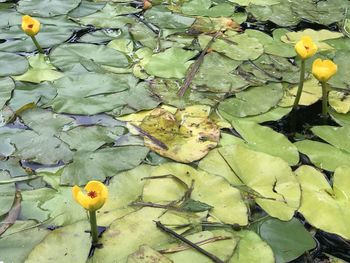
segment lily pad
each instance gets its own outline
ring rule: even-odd
[[[64,76],[61,72],[57,71],[55,67],[48,60],[48,58],[41,54],[39,54],[29,58],[29,62],[30,66],[27,72],[19,76],[15,76],[14,79],[18,81],[24,81],[28,82],[39,83],[45,81],[52,81],[60,78]]]
[[[275,106],[279,102],[283,95],[283,91],[281,83],[272,83],[270,84],[256,87],[252,87],[242,92],[236,94],[236,97],[227,99],[221,102],[218,107],[219,111],[232,116],[237,117],[244,117],[248,116],[257,115],[268,111]]]
[[[268,127],[266,127],[256,124],[257,123],[237,119],[232,122],[233,127],[243,138],[247,146],[251,149],[258,151],[264,152],[273,156],[279,157],[288,162],[290,166],[296,165],[299,161],[299,154],[297,148],[284,136]]]
[[[338,66],[338,70],[337,72],[332,79],[329,80],[329,84],[332,86],[349,91],[350,89],[350,82],[348,78],[347,77],[347,72],[349,72],[350,68],[349,63],[347,63],[345,58],[349,56],[350,55],[350,51],[338,51],[335,56],[334,59],[334,64],[335,62]]]
[[[84,65],[84,61],[89,61],[94,63],[103,68],[105,66],[116,68],[124,68],[128,66],[128,60],[124,54],[115,50],[102,45],[84,44],[77,43],[75,44],[64,44],[57,47],[51,51],[50,55],[50,59],[53,65],[62,70],[67,71],[72,71],[85,72],[87,71]]]
[[[347,239],[350,239],[350,232],[348,227],[349,209],[349,190],[350,182],[349,177],[350,171],[350,167],[346,166],[338,167],[335,171],[333,179],[333,187],[331,187],[323,174],[311,166],[302,166],[296,170],[296,171],[302,190],[302,201],[299,210],[308,222],[314,226],[325,231],[337,234]]]
[[[1,196],[0,197],[0,217],[1,217],[7,213],[11,208],[14,201],[15,200],[16,188],[14,183],[7,183],[9,184],[4,184],[0,185]],[[0,171],[0,180],[7,180],[11,179],[10,175],[8,172],[4,171]]]
[[[182,13],[189,15],[207,16],[212,17],[228,17],[234,14],[234,6],[227,3],[224,3],[212,6],[212,1],[210,0],[193,0],[189,2],[186,2],[183,4],[181,9]]]
[[[350,160],[350,154],[344,151],[340,150],[333,146],[328,144],[315,141],[307,140],[303,140],[305,141],[300,141],[295,143],[295,144],[300,152],[308,156],[313,164],[318,167],[329,171],[333,171],[340,166],[349,164]]]
[[[211,157],[211,162],[216,159],[218,163],[224,163],[228,166],[225,170],[230,173],[220,175],[229,179],[231,183],[240,182],[238,186],[241,190],[243,185],[248,187],[247,191],[252,193],[252,195],[255,199],[256,203],[260,206],[270,215],[286,221],[291,219],[299,206],[300,200],[300,189],[297,179],[286,162],[279,158],[260,152],[250,150],[245,147],[236,144],[218,148],[217,154]],[[201,168],[216,174],[216,167],[211,167],[205,164],[206,158],[199,163]],[[204,168],[209,167],[209,169]]]
[[[241,61],[246,60],[252,60],[256,59],[263,54],[263,47],[261,43],[255,38],[251,37],[247,34],[231,34],[225,35],[216,39],[214,43],[211,45],[211,49],[224,55],[232,59]],[[212,38],[211,36],[205,35],[199,35],[199,42],[202,49],[204,49]]]
[[[308,106],[313,104],[317,102],[321,97],[322,99],[322,89],[319,83],[315,78],[311,78],[311,79],[305,81],[304,84],[300,99],[298,105]],[[298,85],[286,90],[285,89],[284,96],[278,105],[281,107],[289,107],[293,106],[297,92],[298,88]]]
[[[25,14],[32,15],[30,16],[48,17],[67,14],[69,11],[75,8],[80,4],[81,0],[66,0],[63,2],[59,0],[19,0],[17,10],[22,13]]]
[[[146,183],[143,190],[142,200],[146,202],[150,202],[164,205],[169,203],[179,201],[184,196],[187,189],[177,181],[180,180],[189,187],[193,179],[193,189],[191,193],[191,199],[207,204],[213,207],[209,210],[209,214],[213,219],[211,220],[231,224],[247,225],[248,221],[247,214],[247,209],[241,198],[239,190],[231,187],[229,183],[219,176],[212,175],[201,171],[197,171],[189,166],[181,164],[167,163],[158,167],[152,172],[151,176],[157,177],[171,174],[175,177],[149,179]],[[227,213],[227,210],[236,211],[233,213]],[[219,186],[213,189],[212,185]]]
[[[89,229],[89,224],[85,221],[74,224],[60,228],[54,230],[45,237],[43,241],[36,246],[27,257],[26,262],[55,262],[64,255],[64,259],[73,262],[84,262],[87,260],[91,244],[89,234],[85,231]]]
[[[350,153],[350,140],[349,142],[350,135],[350,127],[347,126],[343,127],[339,127],[329,126],[323,125],[325,126],[315,126],[311,128],[312,132],[319,137],[337,148],[347,152]]]
[[[208,153],[208,151],[216,146],[220,135],[220,131],[216,125],[209,117],[210,108],[206,106],[201,106],[197,105],[180,110],[173,114],[166,110],[159,108],[151,112],[149,116],[145,117],[139,127],[139,131],[144,138],[145,145],[154,151],[161,155],[183,163],[188,163],[200,159]]]
[[[307,251],[313,249],[316,245],[316,243],[311,235],[298,220],[294,218],[292,220],[285,222],[277,219],[269,218],[258,223],[257,232],[261,237],[264,240],[270,245],[274,253],[275,257],[276,263],[280,263],[289,262],[297,258],[303,254]]]
[[[165,78],[183,78],[189,66],[194,62],[189,59],[194,57],[197,53],[196,51],[187,51],[180,48],[174,48],[170,48],[161,53],[155,54],[150,58],[148,62],[145,66],[145,69],[148,74]]]
[[[347,94],[343,92],[337,91],[330,91],[328,95],[328,100],[331,107],[337,112],[343,114],[350,112],[350,96]]]
[[[140,164],[142,160],[146,157],[148,150],[146,147],[138,146],[121,146],[123,147],[105,148],[93,152],[87,151],[77,152],[73,158],[73,162],[66,166],[63,170],[61,177],[61,184],[66,185],[84,185],[91,180],[105,181],[106,177],[111,177],[115,175],[119,172],[133,168]]]
[[[15,84],[11,78],[7,77],[3,78],[0,78],[0,109],[2,109],[6,103],[11,97],[13,89],[15,88]]]
[[[163,255],[155,250],[146,245],[142,245],[137,251],[132,254],[129,255],[126,263],[150,263],[154,262],[161,263],[173,263],[173,261]]]
[[[6,76],[17,75],[23,74],[23,73],[27,71],[29,65],[27,60],[25,57],[11,53],[4,52],[0,52],[0,60],[2,61],[3,65],[0,69],[0,77]]]

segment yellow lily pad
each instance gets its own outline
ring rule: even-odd
[[[299,105],[308,106],[313,104],[317,102],[322,96],[322,89],[319,83],[316,79],[312,77],[312,78],[304,82],[302,93],[300,98]],[[289,107],[293,105],[297,93],[298,87],[298,85],[295,86],[290,89],[286,90],[285,89],[284,95],[280,102],[279,102],[278,106],[283,107]]]
[[[333,48],[328,44],[322,41],[325,41],[323,40],[335,39],[340,38],[344,36],[342,33],[329,31],[324,29],[318,31],[311,29],[304,29],[306,30],[295,32],[290,32],[285,35],[281,37],[281,40],[286,43],[296,44],[296,42],[300,40],[303,36],[310,36],[318,47],[319,51],[332,50]]]
[[[350,166],[340,166],[335,171],[333,179],[333,187],[330,186],[324,174],[323,174],[311,166],[302,166],[295,171],[301,186],[302,192],[302,201],[299,210],[308,222],[317,228],[321,229],[328,232],[337,234],[347,239],[350,239],[349,217],[350,217]]]
[[[344,114],[348,113],[350,110],[350,95],[343,92],[337,91],[330,91],[328,96],[328,100],[330,105],[336,112]]]
[[[210,107],[197,105],[188,107],[182,110],[177,110],[175,114],[161,108],[158,108],[154,110],[146,117],[142,120],[138,130],[144,138],[145,145],[154,151],[161,155],[172,159],[179,162],[188,163],[198,160],[205,156],[209,151],[217,145],[220,135],[220,131],[214,121],[209,118],[210,111]]]

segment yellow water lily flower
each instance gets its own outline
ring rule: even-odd
[[[91,181],[83,188],[86,192],[85,194],[78,186],[74,186],[72,189],[73,196],[77,203],[78,203],[82,206],[87,210],[91,212],[99,209],[103,206],[107,199],[108,195],[108,190],[106,186],[102,183],[98,181]]]
[[[318,48],[316,44],[315,44],[310,36],[303,36],[300,41],[297,42],[295,46],[295,50],[300,57],[304,60],[311,57],[317,52]]]
[[[24,15],[22,18],[22,30],[28,35],[32,37],[34,37],[40,30],[40,22],[36,19],[35,19],[28,15]]]
[[[312,69],[312,73],[316,79],[317,79],[321,82],[327,82],[337,71],[337,65],[330,60],[325,60],[317,59],[313,62]]]

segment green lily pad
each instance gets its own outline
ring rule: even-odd
[[[334,121],[341,125],[342,126],[350,126],[350,113],[344,114],[338,113],[334,111],[330,111],[330,115]]]
[[[11,53],[4,52],[0,52],[0,60],[2,61],[3,65],[0,69],[0,77],[7,76],[24,74],[22,73],[26,72],[29,66],[27,59],[25,57]]]
[[[118,135],[122,135],[124,131],[124,127],[115,127],[93,126],[79,126],[61,134],[61,135],[58,137],[69,145],[71,149],[82,151],[94,151],[106,144],[112,144],[115,140]]]
[[[194,243],[199,243],[207,241],[211,239],[214,241],[208,242],[199,246],[203,249],[216,256],[224,262],[228,262],[232,255],[238,242],[238,238],[233,238],[231,233],[223,230],[218,230],[214,231],[204,231],[189,235],[186,236],[187,239]],[[209,263],[214,262],[204,255],[198,252],[193,249],[188,248],[174,253],[164,254],[175,263],[187,262],[194,262]],[[163,249],[167,250],[175,249],[180,245],[177,243],[173,244],[170,244]],[[224,238],[229,238],[225,240],[214,240],[219,237]]]
[[[145,66],[145,69],[148,74],[160,77],[167,78],[183,78],[188,68],[192,63],[190,59],[194,57],[197,53],[196,51],[187,51],[180,48],[174,48],[170,48],[161,53],[155,54],[150,58],[148,62]]]
[[[338,113],[345,114],[349,112],[350,112],[350,96],[347,94],[343,92],[337,91],[330,91],[328,95],[328,100],[331,107]]]
[[[212,1],[210,0],[193,0],[189,2],[186,2],[183,4],[181,9],[182,13],[189,15],[199,16],[218,17],[227,17],[231,16],[234,12],[234,6],[227,3],[218,4],[213,6],[212,5]]]
[[[64,168],[61,177],[61,184],[66,185],[84,185],[91,180],[105,181],[106,177],[111,177],[115,175],[119,172],[133,168],[140,164],[142,160],[146,157],[148,150],[146,147],[138,146],[121,146],[123,147],[105,148],[93,152],[87,151],[77,152],[73,158],[73,162]]]
[[[158,97],[162,99],[165,104],[174,106],[178,108],[183,108],[187,106],[195,105],[202,104],[200,105],[216,106],[217,102],[221,100],[225,97],[225,93],[217,93],[206,91],[200,91],[196,89],[192,86],[189,87],[189,91],[186,92],[183,97],[179,97],[177,94],[180,88],[178,84],[175,80],[163,79],[155,79],[151,84],[150,88],[153,94]],[[211,81],[215,81],[212,78]]]
[[[68,16],[73,18],[86,16],[94,13],[102,9],[106,4],[105,2],[91,2],[88,0],[82,0],[78,6],[79,7],[77,7],[68,13]]]
[[[126,263],[150,263],[154,262],[161,263],[173,263],[173,261],[168,258],[164,256],[160,253],[146,245],[142,245],[137,251],[132,254],[129,255]]]
[[[232,73],[238,66],[242,62],[233,60],[214,52],[211,52],[204,57],[204,60],[199,69],[199,70],[194,78],[193,83],[197,85],[196,90],[204,91],[217,92],[231,92],[236,91],[248,85],[248,82],[244,80],[241,76]]]
[[[349,63],[347,63],[346,58],[350,55],[350,51],[338,51],[335,56],[333,60],[338,66],[338,70],[336,74],[329,80],[329,84],[332,86],[349,91],[350,87],[350,82],[348,78],[347,79],[347,75],[350,69]]]
[[[238,245],[235,249],[235,252],[232,257],[228,262],[231,263],[244,263],[248,262],[253,263],[261,263],[262,258],[265,263],[274,263],[275,261],[274,253],[268,244],[263,240],[255,233],[252,231],[242,230],[238,232],[234,232],[234,236],[239,239]]]
[[[35,246],[41,242],[50,231],[43,228],[34,227],[37,223],[34,221],[23,221],[17,220],[13,226],[9,229],[1,236],[0,243],[0,251],[2,252],[1,259],[5,262],[14,262],[16,263],[25,262],[27,256],[32,250]]]
[[[127,24],[132,24],[136,21],[130,17],[122,16],[123,15],[137,13],[141,11],[141,9],[137,9],[133,7],[128,4],[120,3],[110,3],[112,2],[106,4],[103,8],[94,13],[81,17],[74,18],[74,20],[81,24],[86,25],[92,25],[98,28],[119,28]]]
[[[298,105],[308,106],[313,104],[317,102],[318,100],[322,98],[322,89],[319,83],[315,78],[311,78],[311,79],[305,81],[304,84],[300,99]],[[285,90],[284,95],[284,96],[278,105],[281,107],[289,107],[293,106],[297,92],[298,89],[298,85],[295,86],[289,89]]]
[[[302,201],[299,210],[310,224],[325,231],[337,234],[347,239],[350,239],[350,232],[348,227],[349,209],[349,190],[350,182],[349,178],[350,170],[350,166],[340,166],[335,171],[333,179],[333,187],[331,187],[323,174],[311,166],[302,166],[296,170],[296,171],[302,190]],[[319,203],[321,199],[323,203]]]
[[[216,39],[215,41],[211,46],[212,49],[232,59],[241,61],[248,60],[252,60],[256,59],[263,54],[263,46],[258,39],[250,37],[248,34],[227,34],[229,35],[224,35]],[[201,48],[204,49],[212,38],[211,36],[201,34],[198,38]]]
[[[11,78],[7,77],[3,78],[0,78],[0,109],[2,109],[6,103],[11,97],[13,89],[15,88],[15,84]]]
[[[190,17],[179,15],[181,14],[173,13],[168,9],[164,6],[160,5],[158,5],[146,11],[144,15],[147,21],[161,28],[174,29],[180,31],[189,27],[194,23],[195,19]]]
[[[336,147],[349,153],[350,153],[350,143],[349,139],[350,137],[350,127],[346,126],[347,127],[339,127],[329,126],[323,125],[325,126],[315,126],[311,128],[311,131],[316,135],[327,142]]]
[[[238,117],[244,117],[248,116],[257,115],[268,111],[275,106],[279,102],[283,95],[283,91],[281,83],[272,83],[267,85],[255,87],[252,87],[242,92],[236,94],[236,97],[227,99],[221,102],[218,107],[219,111],[231,116]]]
[[[316,243],[311,235],[298,220],[294,218],[286,222],[277,219],[269,218],[259,223],[258,222],[257,232],[261,237],[264,240],[269,244],[273,251],[275,256],[276,263],[280,263],[289,262],[297,258],[303,254],[307,251],[313,249],[316,245]]]
[[[59,160],[66,162],[70,161],[72,157],[73,153],[69,149],[67,145],[60,140],[54,137],[42,134],[40,135],[30,130],[16,129],[2,128],[0,135],[1,141],[5,141],[5,145],[0,145],[0,153],[4,156],[14,156],[20,158],[24,160],[36,162],[43,164],[56,164]],[[12,148],[9,152],[8,148],[10,145],[13,149]]]
[[[26,126],[27,126],[37,133],[40,134],[52,136],[53,135],[57,135],[64,129],[70,125],[72,125],[74,121],[72,118],[65,116],[53,113],[49,111],[38,108],[30,109],[23,112],[21,112],[20,116]]]
[[[257,5],[268,5],[266,6],[278,4],[282,1],[278,0],[266,0],[268,1],[260,0],[229,0],[232,2],[242,6],[248,6],[252,4]]]
[[[67,14],[69,11],[75,8],[80,4],[81,0],[66,0],[63,2],[59,0],[19,0],[17,10],[22,13],[27,15],[43,17],[48,17]]]
[[[128,60],[124,54],[115,50],[102,45],[97,46],[92,44],[81,44],[77,43],[75,44],[64,44],[57,47],[51,51],[50,55],[50,59],[53,65],[62,70],[67,71],[72,71],[85,72],[87,71],[84,65],[84,61],[89,61],[94,63],[103,68],[103,67],[124,68],[128,66]]]
[[[318,167],[329,171],[333,171],[340,166],[349,164],[350,160],[350,154],[344,151],[340,150],[333,146],[328,144],[315,141],[307,140],[303,140],[305,141],[300,141],[295,143],[295,144],[300,152],[308,156],[313,164]]]
[[[232,125],[235,130],[242,136],[246,145],[251,149],[258,151],[264,152],[273,156],[279,157],[288,162],[290,166],[296,165],[299,161],[299,154],[297,148],[283,135],[275,131],[270,128],[259,125],[254,122],[251,122],[237,119],[237,120],[232,121]]]
[[[79,30],[80,26],[72,21],[68,20],[65,15],[61,16],[57,16],[48,18],[36,18],[41,22],[41,27],[40,32],[36,35],[36,39],[43,49],[44,48],[52,47],[65,41],[72,35],[75,30]],[[4,23],[8,23],[1,27],[0,28],[0,40],[8,40],[10,41],[0,41],[0,50],[8,52],[21,52],[19,51],[31,52],[37,49],[33,42],[31,38],[24,33],[21,28],[21,14],[15,13],[14,17],[10,16],[7,20],[4,16]],[[47,8],[47,5],[43,6],[43,7]],[[7,10],[4,11],[8,12]]]
[[[55,262],[64,255],[64,259],[73,262],[84,262],[87,260],[91,244],[89,234],[85,230],[89,230],[89,226],[88,222],[84,220],[85,221],[74,224],[60,228],[54,230],[45,237],[31,252],[26,259],[26,262]]]
[[[139,127],[140,131],[144,138],[145,145],[154,151],[163,156],[180,162],[187,163],[200,159],[208,153],[210,149],[214,148],[219,140],[220,132],[215,123],[210,119],[209,119],[210,107],[197,105],[197,106],[188,107],[183,110],[179,110],[174,114],[161,108],[156,109],[143,119]]]
[[[0,197],[0,217],[1,217],[7,213],[8,213],[12,206],[15,199],[16,189],[16,188],[14,183],[11,183],[7,184],[1,184],[0,187],[1,194]],[[0,180],[7,180],[11,179],[11,177],[9,173],[5,171],[0,171]]]
[[[157,229],[153,220],[158,220],[157,218],[161,216],[164,211],[160,209],[149,208],[145,207],[133,213],[131,213],[122,218],[115,220],[106,231],[101,239],[101,243],[103,243],[103,248],[96,250],[93,257],[93,260],[99,262],[111,262],[115,261],[120,262],[127,262],[127,257],[138,249],[140,245],[146,244],[152,247],[166,242],[170,239],[168,235]]]
[[[28,82],[39,83],[45,81],[52,81],[60,78],[64,76],[61,72],[57,71],[55,67],[48,61],[48,58],[41,54],[40,54],[33,56],[28,59],[29,61],[30,66],[27,72],[19,76],[15,76],[14,79],[18,81],[24,81]]]
[[[310,36],[318,47],[320,51],[324,51],[327,50],[332,49],[332,47],[322,41],[339,38],[343,37],[343,34],[338,32],[334,32],[327,30],[323,29],[318,31],[311,29],[305,29],[305,30],[297,32],[290,32],[286,34],[287,35],[281,37],[281,40],[286,43],[289,43],[294,44],[300,40],[303,36]]]
[[[57,89],[57,95],[50,104],[52,104],[52,108],[57,112],[71,113],[74,114],[85,114],[89,115],[109,111],[126,104],[124,98],[128,93],[129,95],[128,89],[135,86],[137,81],[133,76],[129,75],[101,74],[99,73],[87,73],[83,74],[70,74],[54,82],[53,84]],[[104,86],[100,84],[104,82]]]
[[[232,188],[228,182],[221,177],[209,174],[201,171],[197,171],[189,166],[173,163],[167,163],[160,166],[153,171],[151,175],[152,176],[172,175],[184,182],[189,188],[193,179],[194,181],[193,190],[191,194],[192,199],[208,204],[213,207],[209,210],[209,214],[212,218],[212,221],[217,221],[229,224],[233,224],[246,225],[248,222],[247,213],[247,209],[241,198],[239,190]],[[150,202],[160,204],[167,204],[173,201],[181,200],[187,189],[174,178],[159,178],[146,181],[143,191],[142,200],[146,202]],[[228,208],[231,211],[235,211],[235,213],[227,213]],[[213,188],[212,185],[217,185],[217,188]]]
[[[248,192],[251,192],[255,199],[256,203],[270,215],[286,221],[291,219],[299,206],[300,200],[300,190],[299,185],[295,176],[286,162],[279,158],[260,152],[253,151],[243,146],[235,144],[219,148],[216,153],[210,156],[208,165],[205,157],[200,163],[199,167],[206,170],[207,172],[216,174],[220,170],[227,173],[220,173],[220,175],[228,179],[231,183],[238,185],[239,189],[244,189],[241,187],[246,186]],[[225,164],[229,167],[219,169],[217,164]],[[209,164],[215,162],[215,168]],[[236,184],[237,180],[240,184]]]

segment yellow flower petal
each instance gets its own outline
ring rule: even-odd
[[[90,181],[85,187],[86,195],[78,186],[74,186],[72,189],[72,193],[74,198],[77,202],[78,203],[86,209],[90,211],[95,211],[99,209],[103,206],[106,201],[108,197],[108,190],[106,186],[102,183],[97,181]]]
[[[325,82],[329,80],[337,71],[337,65],[330,60],[325,60],[317,59],[313,62],[312,69],[312,73],[315,77],[317,79],[321,82]]]
[[[303,36],[300,41],[297,42],[295,46],[295,49],[297,53],[302,59],[306,59],[311,57],[317,52],[318,48],[316,44],[315,44],[310,36]]]
[[[32,37],[36,35],[40,30],[40,22],[36,19],[32,18],[31,16],[25,15],[22,18],[22,30],[28,35]]]

